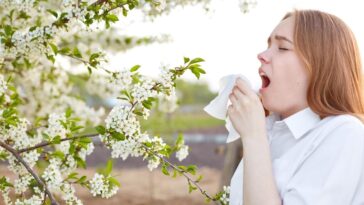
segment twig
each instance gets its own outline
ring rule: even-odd
[[[51,201],[51,205],[58,205],[58,204],[54,197],[45,184],[38,176],[29,166],[23,159],[17,151],[10,146],[5,143],[1,141],[0,142],[0,146],[4,148],[12,154],[27,170],[33,177],[37,182],[37,183],[45,189],[45,192],[48,196]]]
[[[39,144],[32,147],[22,149],[18,150],[18,152],[19,154],[25,152],[26,152],[39,148],[47,146],[51,144],[53,144],[53,142],[43,142]],[[98,134],[92,133],[94,134],[90,134],[78,136],[67,138],[62,139],[60,140],[61,142],[63,141],[74,140],[74,139],[89,138],[94,137],[100,135]]]
[[[146,145],[142,144],[142,145],[147,151],[147,152],[151,153],[159,158],[165,162],[170,166],[182,174],[188,181],[196,186],[202,194],[208,198],[213,201],[217,204],[219,204],[219,203],[215,201],[212,197],[207,194],[206,191],[201,188],[197,182],[192,179],[182,170],[170,162],[164,157],[150,150]]]

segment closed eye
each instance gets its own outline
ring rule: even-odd
[[[290,49],[279,47],[279,50],[286,51],[288,51]]]

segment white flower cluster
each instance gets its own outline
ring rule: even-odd
[[[33,178],[31,174],[28,173],[24,175],[19,177],[19,178],[14,181],[15,193],[17,194],[21,194],[25,192],[26,192],[27,189],[30,183],[30,182]]]
[[[52,139],[57,136],[60,136],[61,138],[62,139],[67,137],[68,130],[62,125],[62,122],[65,122],[66,120],[65,114],[59,114],[53,113],[49,115],[48,122],[48,126],[44,131],[45,135],[46,134]]]
[[[29,151],[22,154],[22,156],[24,160],[29,166],[29,167],[33,168],[38,160],[40,155],[37,150],[31,150],[33,151]],[[40,140],[39,141],[40,143]]]
[[[147,166],[150,171],[151,171],[159,166],[160,162],[160,158],[154,156],[152,157],[148,160],[148,164]]]
[[[124,133],[127,137],[131,137],[136,134],[139,135],[140,131],[140,126],[139,122],[136,117],[131,111],[131,107],[127,105],[118,105],[113,108],[107,117],[105,121],[106,125],[106,129],[112,129],[117,132],[122,133]]]
[[[223,186],[223,193],[220,199],[220,200],[223,204],[228,205],[229,203],[230,187],[231,186]]]
[[[113,73],[109,80],[110,84],[117,87],[120,90],[126,89],[132,82],[132,76],[131,78],[132,73],[128,70],[127,69],[123,70],[116,72]]]
[[[162,67],[161,70],[161,76],[159,80],[159,81],[163,86],[166,90],[166,93],[170,93],[171,94],[175,93],[175,91],[173,77],[174,74],[168,69],[164,67]]]
[[[158,93],[157,92],[157,91],[151,89],[155,86],[156,83],[152,80],[150,78],[142,77],[144,76],[140,77],[140,82],[134,86],[131,90],[131,94],[134,98],[135,101],[140,103],[141,102],[148,99],[150,97],[156,97]]]
[[[73,112],[72,116],[82,119],[79,123],[80,125],[84,126],[88,123],[92,126],[99,124],[105,113],[104,108],[95,109],[86,104],[86,102],[76,97],[72,96],[72,84],[71,84],[67,73],[62,69],[57,69],[51,72],[47,70],[39,68],[33,68],[25,73],[21,86],[23,94],[28,100],[27,103],[19,107],[20,112],[29,119],[34,119],[37,117],[44,117],[53,112],[56,113],[63,113],[68,107],[72,108]],[[47,78],[46,74],[53,76],[52,81],[49,80],[45,81],[43,80]]]
[[[62,199],[65,200],[66,204],[73,205],[81,205],[83,204],[82,201],[75,196],[75,190],[73,186],[71,184],[67,183],[63,183],[61,187],[60,187],[62,194]]]
[[[27,199],[22,199],[24,200],[18,199],[16,200],[14,204],[15,205],[42,205],[43,203],[43,196],[39,195],[32,195],[31,198]]]
[[[179,161],[181,161],[187,157],[188,155],[188,151],[189,147],[186,145],[182,145],[180,149],[176,152],[176,157],[177,157]]]
[[[90,191],[93,196],[100,196],[103,198],[109,198],[116,194],[119,188],[117,186],[110,184],[110,182],[108,178],[103,175],[96,173],[93,178],[89,181],[90,187]]]
[[[50,163],[43,173],[42,176],[45,181],[50,189],[56,189],[62,186],[62,175],[60,169],[61,162],[57,159],[50,159]]]
[[[11,40],[14,46],[10,49],[9,50],[9,56],[16,57],[14,56],[22,55],[26,55],[30,53],[32,53],[32,54],[36,53],[40,54],[47,53],[49,48],[42,42],[46,42],[46,36],[55,34],[59,30],[55,27],[53,26],[51,27],[38,27],[31,31],[27,32],[24,33],[20,31],[16,31],[13,35]]]
[[[158,6],[155,7],[157,11],[161,12],[162,11],[166,8],[166,0],[159,0],[158,2],[157,0]]]
[[[29,12],[32,8],[34,4],[35,0],[1,0],[0,2],[5,8],[9,8],[9,10],[15,9],[21,11]]]
[[[130,85],[132,82],[131,72],[128,70],[122,70],[120,71],[115,72],[111,75],[106,75],[98,73],[96,73],[92,74],[86,84],[87,91],[91,94],[93,94],[102,97],[111,97],[115,98],[119,95],[121,90],[128,89]]]
[[[144,151],[141,146],[143,142],[149,141],[149,137],[145,134],[141,134],[140,136],[134,136],[133,138],[129,138],[123,141],[118,141],[111,143],[111,147],[112,151],[111,154],[112,158],[117,158],[121,157],[125,161],[130,154],[133,157],[138,157],[143,155]]]
[[[157,153],[162,150],[163,150],[166,145],[167,144],[163,142],[162,138],[156,136],[152,138],[150,140],[150,138],[146,141],[152,144],[152,148],[151,148],[150,152],[158,154]],[[144,159],[147,158],[148,158],[148,164],[147,166],[150,171],[151,171],[159,166],[160,162],[160,158],[156,156],[150,154],[150,153],[145,155]]]

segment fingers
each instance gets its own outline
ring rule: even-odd
[[[236,81],[236,87],[238,87],[241,92],[242,92],[246,95],[249,96],[253,96],[257,95],[255,93],[249,86],[245,81],[240,78],[239,77]]]

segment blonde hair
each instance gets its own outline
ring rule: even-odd
[[[310,81],[307,96],[308,104],[311,109],[322,118],[332,115],[349,114],[358,118],[364,123],[363,77],[362,75],[360,55],[357,43],[353,33],[350,29],[342,20],[335,16],[321,11],[313,10],[298,10],[287,14],[283,19],[293,16],[295,18],[294,33],[294,45],[297,53],[303,61],[308,71]]]

